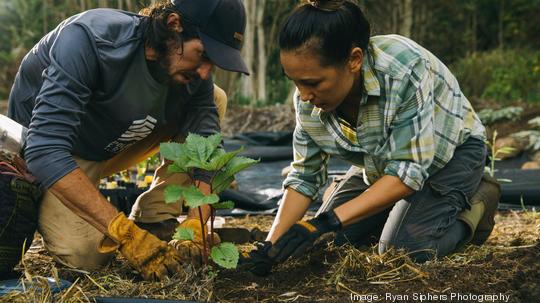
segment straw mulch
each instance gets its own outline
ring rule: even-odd
[[[440,294],[460,293],[487,294],[503,293],[511,296],[509,302],[534,302],[540,295],[540,213],[533,211],[521,212],[507,212],[496,215],[497,225],[488,242],[483,247],[469,246],[463,251],[442,259],[420,264],[413,263],[405,252],[392,250],[382,255],[378,255],[376,247],[366,247],[356,248],[351,246],[335,247],[331,241],[322,241],[304,258],[287,262],[276,267],[272,275],[264,278],[254,276],[247,272],[208,268],[201,270],[186,265],[185,272],[171,280],[162,282],[142,282],[120,256],[105,270],[98,272],[87,272],[66,268],[54,263],[44,248],[38,234],[20,269],[25,280],[34,279],[39,286],[41,277],[59,277],[73,282],[71,288],[53,295],[44,283],[38,288],[30,289],[25,293],[16,293],[0,298],[0,302],[93,302],[93,297],[108,296],[228,302],[350,302],[353,295],[378,294],[382,296],[388,293],[399,295],[409,294],[409,298],[398,302],[413,302],[411,293]],[[272,216],[229,218],[226,225],[253,227],[268,230],[271,224]],[[240,249],[249,250],[252,245],[243,245]]]

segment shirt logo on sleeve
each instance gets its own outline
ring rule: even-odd
[[[137,142],[143,139],[149,135],[155,127],[157,120],[149,115],[146,118],[138,120],[133,121],[131,126],[117,139],[105,147],[105,151],[111,153],[116,154]]]

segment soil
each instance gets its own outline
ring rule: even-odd
[[[404,252],[391,252],[379,257],[375,248],[334,247],[330,244],[322,243],[302,260],[286,263],[278,267],[270,277],[262,278],[241,272],[229,271],[223,273],[217,283],[217,297],[234,302],[292,302],[351,302],[351,295],[379,296],[381,302],[392,302],[386,296],[402,296],[397,302],[419,302],[418,298],[414,299],[414,294],[434,295],[468,294],[482,295],[503,293],[510,296],[509,302],[540,302],[540,214],[532,212],[523,213],[507,212],[497,216],[497,226],[485,246],[469,246],[464,251],[439,260],[418,264],[412,263]],[[393,273],[388,272],[405,264],[402,269]],[[448,302],[451,300],[429,300],[429,302]],[[534,229],[528,231],[526,225]],[[232,289],[229,285],[236,285]]]
[[[0,298],[0,302],[51,302],[52,298],[57,302],[92,302],[90,298],[97,296],[113,296],[227,302],[355,302],[412,302],[420,302],[420,295],[424,295],[424,302],[481,302],[492,302],[493,297],[470,297],[503,294],[509,296],[507,300],[497,300],[493,302],[540,302],[540,213],[535,211],[519,212],[512,211],[497,214],[495,230],[484,246],[469,246],[463,251],[441,259],[419,264],[411,262],[406,253],[401,251],[391,251],[382,255],[376,254],[376,247],[365,247],[355,248],[350,246],[334,247],[331,241],[320,241],[312,251],[299,260],[288,261],[278,266],[269,277],[257,277],[246,271],[234,270],[218,270],[197,270],[187,266],[185,273],[165,282],[143,282],[119,255],[109,267],[100,272],[86,272],[67,268],[54,263],[44,248],[38,235],[24,259],[24,267],[18,268],[29,276],[56,276],[74,282],[75,286],[59,294],[43,296],[43,292],[31,291],[25,294],[16,293]],[[239,218],[227,218],[227,225],[268,230],[273,218],[269,215]],[[241,250],[247,251],[254,246],[250,244],[241,246]],[[452,295],[462,297],[450,300]]]

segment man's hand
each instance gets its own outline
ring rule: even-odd
[[[171,276],[182,270],[180,264],[180,257],[178,253],[175,249],[148,232],[136,226],[132,220],[127,219],[123,213],[119,213],[108,225],[108,235],[102,241],[98,247],[98,251],[104,253],[114,252],[117,248],[133,267],[142,275],[145,280],[163,280],[166,276]]]
[[[207,251],[210,246],[210,241],[212,240],[214,245],[219,244],[220,240],[219,236],[215,233],[212,235],[213,239],[208,234],[207,229],[205,224],[204,231],[201,227],[200,219],[191,218],[187,218],[178,226],[181,228],[187,228],[193,230],[194,234],[193,240],[173,240],[168,243],[176,248],[182,260],[190,261],[195,264],[202,264],[202,252],[204,248],[203,241],[203,233],[206,237],[206,243]]]
[[[266,241],[261,243],[260,242],[256,244],[257,248],[253,250],[248,253],[243,253],[240,255],[239,266],[240,269],[247,270],[258,276],[266,276],[270,273],[272,268],[275,263],[268,255],[268,251],[271,249],[272,245],[270,241]]]
[[[294,258],[301,256],[307,249],[311,247],[318,238],[322,235],[329,232],[338,231],[343,226],[333,210],[329,211],[321,214],[317,217],[306,221],[299,221],[295,224],[282,236],[278,240],[268,251],[268,256],[276,262],[279,263],[284,261],[292,256]]]

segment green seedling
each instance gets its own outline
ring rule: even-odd
[[[233,180],[235,174],[259,161],[237,155],[243,148],[228,153],[219,147],[222,138],[219,133],[206,138],[195,134],[189,134],[184,143],[161,143],[160,152],[163,157],[171,162],[168,168],[168,173],[185,173],[190,177],[193,184],[195,169],[201,169],[213,173],[210,182],[211,191],[209,195],[204,195],[198,188],[197,184],[188,187],[175,185],[167,186],[164,193],[166,203],[176,203],[182,199],[185,205],[193,209],[198,208],[201,227],[203,231],[205,223],[203,219],[201,206],[209,205],[211,209],[210,233],[213,234],[216,209],[229,209],[235,207],[232,201],[219,202],[219,193],[229,187]],[[239,257],[238,250],[234,244],[225,242],[218,245],[206,242],[206,237],[203,237],[203,249],[202,254],[206,265],[210,257],[217,264],[225,268],[236,268]],[[179,240],[194,240],[194,231],[188,228],[178,228],[173,238]]]
[[[498,133],[497,130],[493,130],[492,138],[491,142],[487,141],[486,140],[486,144],[490,147],[491,153],[489,161],[489,167],[485,167],[485,171],[492,177],[494,177],[496,171],[495,166],[495,162],[501,160],[498,156],[502,153],[509,153],[514,152],[515,148],[507,146],[506,146],[499,148],[496,147],[496,141]],[[511,180],[509,179],[496,179],[500,182],[511,182]]]

